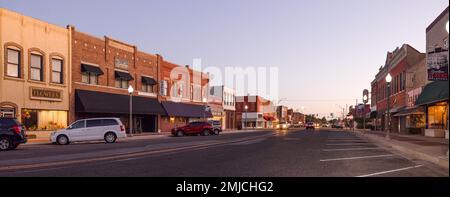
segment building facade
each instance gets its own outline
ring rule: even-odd
[[[424,87],[417,99],[415,104],[424,108],[425,112],[425,135],[432,137],[444,137],[448,139],[449,121],[449,94],[448,71],[449,71],[448,34],[449,6],[426,28],[426,52],[427,56],[426,60],[427,70],[427,78],[430,82]]]
[[[394,116],[399,112],[406,109],[407,104],[406,81],[406,71],[414,65],[421,61],[425,56],[425,54],[421,53],[409,45],[405,44],[391,52],[388,52],[385,65],[381,68],[376,76],[376,86],[377,90],[376,97],[376,106],[378,118],[377,119],[377,125],[380,125],[379,129],[386,130],[389,124],[392,132],[406,132],[406,118],[403,116]],[[385,79],[388,72],[392,77],[392,81],[388,84]],[[390,119],[390,125],[387,118],[387,110],[389,104]],[[388,93],[390,96],[388,104],[387,102]]]
[[[76,30],[75,27],[69,27],[72,37],[71,45],[72,53],[72,63],[71,76],[72,80],[71,95],[70,116],[71,122],[79,119],[99,117],[119,117],[129,131],[130,120],[129,116],[130,112],[130,99],[132,102],[132,112],[133,133],[150,132],[159,132],[159,118],[166,113],[158,101],[157,95],[158,83],[158,56],[144,53],[137,50],[137,47],[132,45],[121,42],[108,37],[98,38]],[[131,94],[128,91],[129,86],[133,86],[134,90]]]
[[[238,129],[255,128],[274,128],[274,124],[276,120],[276,112],[274,109],[273,103],[269,100],[266,99],[259,96],[236,96],[236,118]],[[244,107],[247,106],[247,109]]]
[[[0,116],[7,117],[15,117],[24,125],[27,130],[53,130],[66,127],[68,123],[69,99],[69,88],[71,84],[70,71],[70,34],[69,30],[29,17],[1,8],[0,9],[0,88]]]
[[[235,90],[224,86],[214,86],[210,88],[210,93],[209,100],[213,100],[212,98],[216,99],[220,99],[222,108],[223,109],[222,114],[222,125],[223,129],[236,129],[236,119],[235,94]]]

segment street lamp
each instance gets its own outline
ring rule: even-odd
[[[392,76],[388,73],[385,80],[386,80],[387,86],[387,123],[388,121],[387,125],[388,129],[387,127],[386,139],[389,140],[390,140],[390,84],[392,80]]]
[[[130,96],[129,103],[129,111],[130,109],[129,116],[129,132],[132,137],[133,122],[132,119],[132,95],[134,91],[134,88],[130,85],[128,88],[128,92]]]
[[[245,115],[244,128],[246,131],[247,127],[247,121],[248,107],[246,104],[244,108],[245,108]]]
[[[203,118],[206,123],[206,113],[205,115],[206,111],[207,99],[204,97],[202,100],[202,101],[204,105]]]
[[[363,130],[367,129],[366,128],[365,124],[365,120],[366,116],[365,111],[366,104],[368,103],[368,96],[365,94],[364,93],[363,100],[364,105],[363,108]]]

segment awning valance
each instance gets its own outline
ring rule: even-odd
[[[411,108],[403,110],[393,116],[399,117],[397,116],[406,116],[414,114],[425,114],[425,110],[424,107],[414,107],[416,108]]]
[[[118,78],[129,81],[135,80],[134,79],[129,73],[125,72],[115,71],[115,78]]]
[[[203,105],[197,105],[191,104],[179,103],[168,101],[163,101],[162,104],[168,116],[177,117],[197,118],[201,118],[203,117],[207,118],[211,118],[213,117],[210,110],[208,110],[208,108]]]
[[[143,76],[142,79],[142,83],[149,85],[157,85],[158,83],[152,78]]]
[[[424,105],[447,100],[449,99],[449,82],[447,81],[436,81],[426,85],[416,102],[416,105]]]
[[[87,72],[99,75],[103,75],[104,73],[99,67],[85,64],[81,64],[81,71],[82,73]]]
[[[76,112],[91,113],[119,114],[129,114],[129,102],[130,96],[126,95],[115,94],[82,90],[76,90],[75,95],[75,108]],[[146,115],[165,115],[165,111],[157,99],[138,96],[133,96],[132,100],[133,108],[133,114]]]

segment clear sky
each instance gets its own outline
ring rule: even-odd
[[[112,0],[0,0],[0,6],[30,16],[64,27],[68,24],[74,25],[78,30],[98,36],[107,35],[116,39],[137,45],[141,51],[161,54],[168,60],[181,65],[192,64],[192,58],[201,58],[203,66],[235,66],[244,67],[275,66],[279,68],[280,76],[280,98],[289,98],[282,103],[299,110],[304,105],[304,113],[318,113],[322,115],[339,112],[337,104],[342,106],[355,104],[357,98],[361,100],[363,88],[370,89],[370,84],[379,67],[384,63],[387,51],[391,51],[406,42],[423,53],[425,46],[425,29],[448,5],[448,0],[130,0],[126,1]]]

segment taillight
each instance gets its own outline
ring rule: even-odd
[[[21,134],[21,127],[19,126],[13,126],[13,128],[12,128],[15,133],[20,134]]]
[[[122,125],[120,125],[120,131],[124,132],[125,130],[124,126]]]

